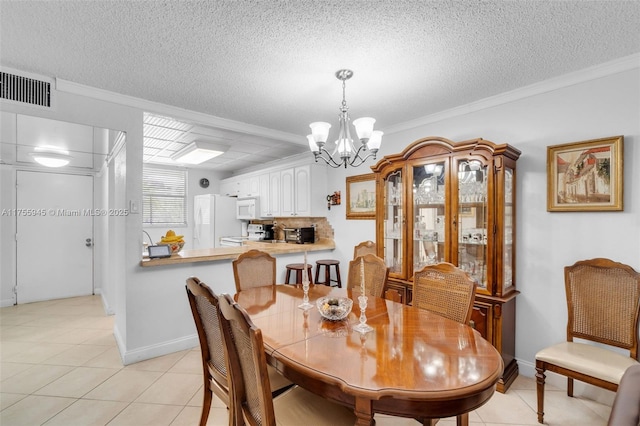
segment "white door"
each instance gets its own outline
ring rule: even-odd
[[[17,171],[17,275],[16,302],[21,303],[93,294],[93,214],[93,177],[77,175],[24,171]]]

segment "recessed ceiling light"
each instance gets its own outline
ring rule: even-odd
[[[227,148],[206,142],[198,141],[194,141],[170,157],[176,162],[188,164],[199,164],[206,161],[223,154]]]

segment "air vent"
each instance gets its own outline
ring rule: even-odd
[[[24,103],[46,107],[51,107],[51,83],[8,73],[0,72],[0,98]]]

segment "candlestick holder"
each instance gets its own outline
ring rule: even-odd
[[[305,311],[310,309],[314,306],[309,301],[308,292],[309,290],[310,282],[308,278],[302,280],[303,293],[303,303],[302,303],[297,307]],[[306,275],[306,270],[305,273]]]
[[[368,298],[362,293],[358,298],[360,310],[359,324],[353,327],[353,330],[357,331],[363,334],[373,331],[373,328],[367,324],[366,311]]]

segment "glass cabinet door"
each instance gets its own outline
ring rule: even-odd
[[[413,271],[417,271],[427,265],[445,261],[445,198],[446,190],[445,167],[444,160],[423,165],[413,166],[413,220]]]
[[[487,185],[488,177],[487,173],[488,169],[481,161],[472,159],[463,159],[458,161],[457,177],[458,187],[457,237],[458,241],[457,266],[468,273],[477,281],[479,290],[487,290],[487,260],[488,252],[487,248],[488,218],[488,194]]]
[[[513,285],[513,271],[514,253],[513,249],[514,233],[514,202],[513,198],[514,190],[514,170],[506,167],[505,172],[504,205],[504,233],[502,242],[503,248],[503,258],[502,262],[503,268],[502,275],[503,279],[502,290],[501,294],[505,294],[510,290]]]
[[[397,170],[389,175],[384,181],[384,198],[385,202],[384,207],[385,212],[384,221],[384,258],[391,274],[403,274],[403,261],[404,257],[403,244],[404,227],[403,220],[404,213],[403,208],[403,195],[402,174],[402,170]]]

